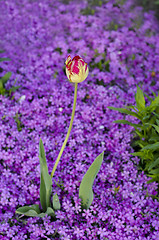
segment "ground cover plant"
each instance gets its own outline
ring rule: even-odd
[[[133,156],[137,156],[141,158],[140,164],[140,169],[144,171],[148,174],[147,175],[151,177],[151,180],[148,182],[155,181],[159,183],[159,155],[158,151],[159,141],[158,143],[159,137],[158,135],[159,131],[159,116],[158,114],[159,110],[158,106],[159,102],[159,97],[158,95],[157,97],[155,93],[153,93],[155,97],[154,99],[147,96],[150,103],[147,107],[145,104],[145,98],[143,93],[141,89],[137,86],[137,91],[135,96],[136,104],[137,105],[131,105],[124,108],[107,107],[110,109],[118,111],[135,117],[139,120],[139,124],[136,124],[128,121],[124,119],[123,120],[119,120],[113,121],[117,123],[127,124],[134,127],[135,131],[134,138],[136,138],[133,142],[134,148],[137,148],[136,152],[132,153]]]
[[[0,94],[4,95],[5,94],[9,94],[9,96],[13,93],[11,92],[15,92],[20,86],[16,86],[16,87],[13,85],[10,89],[6,89],[5,86],[5,85],[8,81],[10,78],[12,73],[10,72],[5,73],[3,76],[0,77]],[[0,58],[0,62],[6,61],[10,61],[10,59],[8,58]],[[0,72],[2,73],[3,72],[3,68],[0,68]],[[3,50],[0,50],[0,53],[3,53]],[[17,82],[15,80],[15,83],[14,84]]]
[[[135,105],[134,95],[137,90],[137,84],[149,97],[153,98],[152,91],[157,94],[159,87],[159,31],[159,24],[152,12],[144,12],[142,8],[135,5],[133,0],[121,1],[116,0],[104,1],[96,6],[88,1],[83,1],[15,0],[1,1],[0,14],[0,49],[4,50],[0,57],[12,59],[9,61],[2,61],[0,67],[4,70],[0,74],[1,79],[7,71],[12,73],[4,88],[8,90],[13,86],[21,86],[10,94],[0,94],[0,218],[0,239],[13,239],[72,239],[105,239],[114,240],[159,239],[159,217],[158,182],[147,183],[150,178],[144,172],[138,170],[139,158],[131,155],[133,149],[131,144],[133,137],[133,126],[114,123],[113,121],[124,118],[122,113],[110,110],[108,106],[120,108],[127,105]],[[70,136],[52,182],[53,195],[57,193],[62,208],[56,211],[56,220],[47,215],[43,218],[21,216],[15,213],[16,209],[22,206],[40,203],[40,183],[39,142],[41,137],[45,150],[50,175],[67,132],[71,116],[74,86],[68,81],[65,71],[65,61],[68,55],[72,57],[79,55],[89,64],[89,74],[86,80],[80,83],[78,90],[76,113]],[[81,180],[96,157],[103,151],[105,152],[102,165],[93,185],[94,199],[89,209],[82,209],[78,193]],[[125,120],[138,124],[138,120],[131,116],[125,116]]]
[[[139,5],[143,6],[143,7],[147,12],[147,10],[151,10],[155,11],[155,14],[158,19],[159,17],[159,1],[157,0],[139,0],[138,3]],[[137,1],[136,2],[137,4]]]

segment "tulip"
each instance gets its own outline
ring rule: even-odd
[[[66,67],[66,74],[70,82],[77,83],[79,83],[83,81],[87,78],[89,72],[87,64],[80,56],[75,56],[71,61],[71,57],[70,54],[67,58],[66,63],[65,61]]]
[[[72,128],[75,112],[77,96],[77,84],[83,81],[87,78],[89,70],[88,69],[87,64],[81,57],[77,56],[75,56],[71,61],[71,56],[69,55],[65,63],[66,65],[66,74],[70,82],[76,83],[75,84],[74,99],[72,112],[71,119],[68,131],[62,146],[51,173],[51,177],[53,177],[54,174],[61,157],[67,142]]]

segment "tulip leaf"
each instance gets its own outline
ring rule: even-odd
[[[16,213],[28,216],[31,216],[33,213],[34,216],[39,214],[40,212],[39,205],[35,204],[30,206],[25,206],[21,207],[16,210]]]
[[[31,217],[39,217],[43,218],[45,215],[54,216],[55,216],[54,210],[50,207],[48,207],[46,212],[44,213],[40,213],[40,210],[38,205],[37,204],[33,204],[35,205],[21,207],[16,210],[16,213],[19,214]]]
[[[50,207],[48,207],[46,213],[45,211],[45,215],[51,216],[54,217],[55,215],[55,214],[54,210]]]
[[[87,171],[82,180],[81,185],[80,183],[79,194],[79,198],[81,198],[81,205],[83,209],[88,209],[90,206],[92,202],[94,197],[93,194],[92,188],[94,180],[97,175],[99,171],[103,160],[104,152],[102,152],[94,161]]]
[[[57,193],[53,196],[53,202],[52,200],[53,206],[53,208],[56,210],[60,210],[61,207],[59,199]]]
[[[41,138],[40,140],[39,147],[39,151],[40,169],[41,173],[40,182],[40,200],[42,208],[44,212],[46,211],[49,206],[50,208],[50,201],[52,186],[52,179],[48,172],[48,169],[46,160],[44,147]]]

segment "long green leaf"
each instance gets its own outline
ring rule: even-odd
[[[11,93],[14,92],[22,86],[14,86],[9,89],[9,90]]]
[[[143,158],[145,154],[144,152],[134,152],[129,154],[132,154],[130,155],[137,156]]]
[[[149,97],[145,92],[144,94],[149,101],[152,102],[154,100],[150,97]]]
[[[152,170],[151,169],[150,174],[156,175],[159,175],[159,168],[156,169]]]
[[[148,144],[148,145],[141,149],[141,151],[147,150],[156,151],[154,150],[159,150],[159,142],[152,144]]]
[[[131,155],[140,157],[142,161],[144,160],[148,160],[148,159],[152,160],[153,159],[153,155],[151,151],[146,150],[142,152],[137,152],[131,153]]]
[[[156,122],[159,127],[159,120],[157,119],[156,118]]]
[[[129,106],[125,106],[125,108],[130,109],[132,109],[136,112],[138,112],[138,110],[135,105],[127,105]]]
[[[144,136],[138,129],[135,129],[135,132],[141,139],[145,137]]]
[[[147,184],[154,182],[158,182],[159,180],[159,175],[154,176],[156,175],[146,175],[148,176],[152,178],[152,180],[151,178],[148,182],[147,180]]]
[[[0,62],[7,61],[11,61],[11,59],[7,58],[0,58]]]
[[[159,104],[159,94],[151,103],[149,107],[150,110],[151,108],[151,111],[154,111],[155,109]]]
[[[154,142],[159,141],[159,136],[153,136],[149,138],[149,142]]]
[[[157,118],[159,118],[159,114],[156,113],[154,111],[151,113],[156,116]],[[156,119],[157,120],[157,119]],[[156,122],[157,122],[157,121]]]
[[[83,209],[88,209],[92,202],[94,197],[93,198],[93,193],[92,188],[94,180],[97,175],[99,171],[103,160],[104,152],[102,152],[94,161],[84,176],[80,185],[79,192],[79,198],[81,198],[81,205]]]
[[[145,106],[145,100],[143,92],[140,88],[140,87],[137,86],[137,91],[135,95],[136,105],[139,111],[140,111],[144,110]]]
[[[159,158],[156,159],[156,160],[149,165],[148,169],[150,172],[150,170],[158,165],[159,165]]]
[[[155,125],[156,124],[151,124],[155,129],[157,132],[158,134],[159,132],[159,126]]]
[[[48,169],[46,160],[44,147],[41,139],[40,138],[39,148],[39,152],[40,168],[41,172],[40,191],[40,199],[41,205],[43,209],[44,213],[46,211],[49,206],[50,208],[50,201],[52,186],[52,179],[48,172]]]
[[[0,78],[0,80],[3,84],[7,83],[7,82],[11,76],[13,74],[11,72],[7,72],[4,76]]]
[[[139,114],[132,111],[128,110],[124,108],[109,107],[108,107],[109,109],[117,111],[121,113],[127,114],[135,117],[139,119],[140,121],[142,118],[140,114],[139,116]]]
[[[16,210],[16,213],[28,216],[30,216],[31,212],[30,213],[31,210],[35,212],[34,213],[32,212],[34,215],[37,214],[41,213],[40,212],[39,205],[35,204],[30,206],[25,206],[21,207]]]
[[[132,126],[135,128],[138,128],[136,127],[141,128],[143,127],[139,124],[135,124],[130,122],[126,120],[118,120],[114,121],[114,123],[118,123],[125,124]]]

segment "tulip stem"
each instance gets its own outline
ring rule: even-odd
[[[51,177],[53,177],[55,171],[59,162],[65,147],[69,137],[72,127],[74,118],[76,105],[77,95],[77,87],[78,83],[75,83],[74,98],[74,100],[72,112],[71,119],[68,131],[62,146],[58,156],[54,165],[53,169],[51,173]]]

